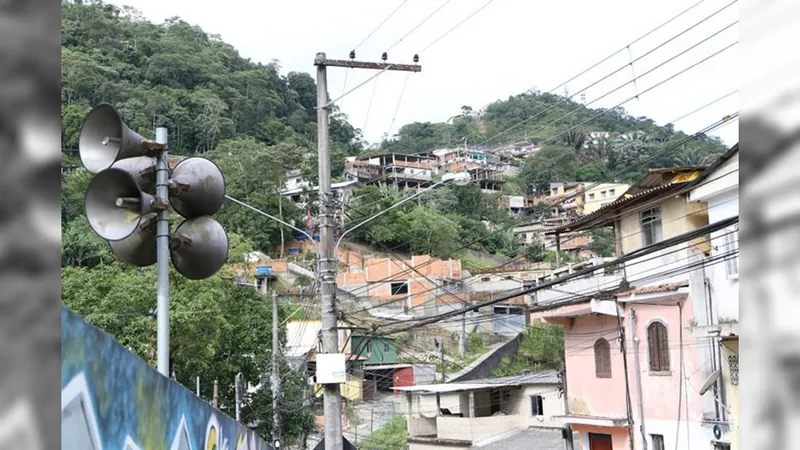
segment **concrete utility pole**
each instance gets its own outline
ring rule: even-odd
[[[273,430],[272,435],[273,445],[276,450],[281,447],[281,424],[280,419],[279,404],[281,392],[281,383],[279,367],[279,321],[277,293],[273,289],[272,296],[272,385],[273,415]]]
[[[218,400],[218,380],[215,379],[213,385],[213,390],[212,403],[215,408],[219,407]]]
[[[561,370],[562,385],[563,389],[564,405],[564,411],[565,415],[569,415],[569,401],[567,383],[566,371],[566,367],[565,363],[562,363]],[[570,424],[566,424],[564,429],[565,431],[565,445],[567,450],[574,450],[574,446],[573,433]]]
[[[317,68],[317,105],[318,151],[320,218],[319,274],[321,281],[321,319],[322,323],[321,336],[323,354],[339,354],[339,346],[335,305],[337,260],[334,249],[336,239],[334,235],[335,227],[333,205],[331,191],[331,170],[329,140],[329,112],[332,105],[328,98],[327,83],[327,66],[336,67],[419,72],[422,68],[417,65],[409,65],[338,60],[328,60],[325,53],[317,53],[314,64]],[[324,412],[324,430],[325,450],[343,450],[342,419],[342,405],[340,385],[325,383],[323,392]]]
[[[243,391],[243,375],[240,371],[235,377],[235,414],[235,418],[237,422],[241,422],[241,411]]]

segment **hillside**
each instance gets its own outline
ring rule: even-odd
[[[462,109],[463,115],[449,123],[414,123],[403,126],[393,138],[383,143],[383,150],[401,153],[411,153],[442,147],[463,145],[465,140],[469,146],[495,151],[514,142],[527,141],[541,149],[521,164],[520,177],[509,188],[513,194],[532,184],[544,187],[548,182],[563,181],[610,181],[614,178],[632,180],[640,176],[649,168],[707,164],[726,150],[726,146],[716,137],[704,137],[690,141],[675,148],[675,143],[689,137],[684,132],[675,130],[671,123],[661,127],[650,118],[629,116],[622,107],[610,109],[592,109],[558,95],[538,92],[527,92],[491,104],[479,115],[472,114],[472,108],[466,105]],[[624,170],[634,163],[669,148],[664,154],[630,170]],[[593,138],[589,133],[602,133],[607,134]]]

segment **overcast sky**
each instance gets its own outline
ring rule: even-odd
[[[566,85],[571,96],[621,68],[625,69],[584,91],[588,107],[612,107],[640,94],[622,105],[630,114],[648,116],[663,125],[739,88],[737,45],[649,91],[645,91],[739,40],[738,2],[646,56],[642,56],[727,5],[732,0],[704,0],[681,17],[625,49],[628,44],[693,5],[699,0],[560,0],[556,2],[516,0],[496,0],[425,51],[421,51],[483,5],[488,0],[452,0],[399,44],[389,49],[446,1],[442,0],[407,0],[397,13],[357,50],[357,59],[379,61],[382,52],[388,51],[389,62],[410,63],[414,54],[419,52],[422,73],[386,72],[341,100],[340,106],[356,128],[362,128],[370,143],[412,121],[443,121],[460,112],[462,104],[475,109],[533,88],[548,92],[613,53],[619,54]],[[314,72],[313,62],[316,52],[326,52],[329,58],[342,59],[404,0],[283,0],[232,0],[208,2],[193,0],[110,0],[113,4],[133,6],[155,23],[175,15],[221,37],[246,57],[265,63],[277,58],[284,71]],[[674,124],[691,134],[738,110],[738,92],[720,101]],[[374,75],[374,71],[328,68],[329,91],[334,98]],[[738,121],[714,133],[730,145],[738,141]],[[717,32],[716,36],[664,65],[668,60]]]

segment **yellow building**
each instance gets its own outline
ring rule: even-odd
[[[586,183],[585,186],[587,188],[583,195],[583,203],[582,214],[590,214],[596,211],[605,205],[613,202],[625,193],[631,186],[627,184],[615,183],[603,183],[595,186],[594,183]]]

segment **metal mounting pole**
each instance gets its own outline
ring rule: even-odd
[[[157,214],[157,235],[156,239],[157,261],[157,366],[158,372],[168,377],[170,356],[169,347],[169,215],[168,208],[163,208]],[[157,158],[156,175],[156,197],[162,205],[168,205],[168,188],[169,176],[168,153],[165,149]],[[167,145],[168,132],[166,128],[156,128],[156,143]]]
[[[279,310],[278,305],[277,292],[273,290],[272,295],[272,368],[272,389],[273,411],[273,422],[272,439],[274,448],[278,449],[281,445],[281,435],[280,408],[281,387],[279,352],[280,352],[279,341]]]

